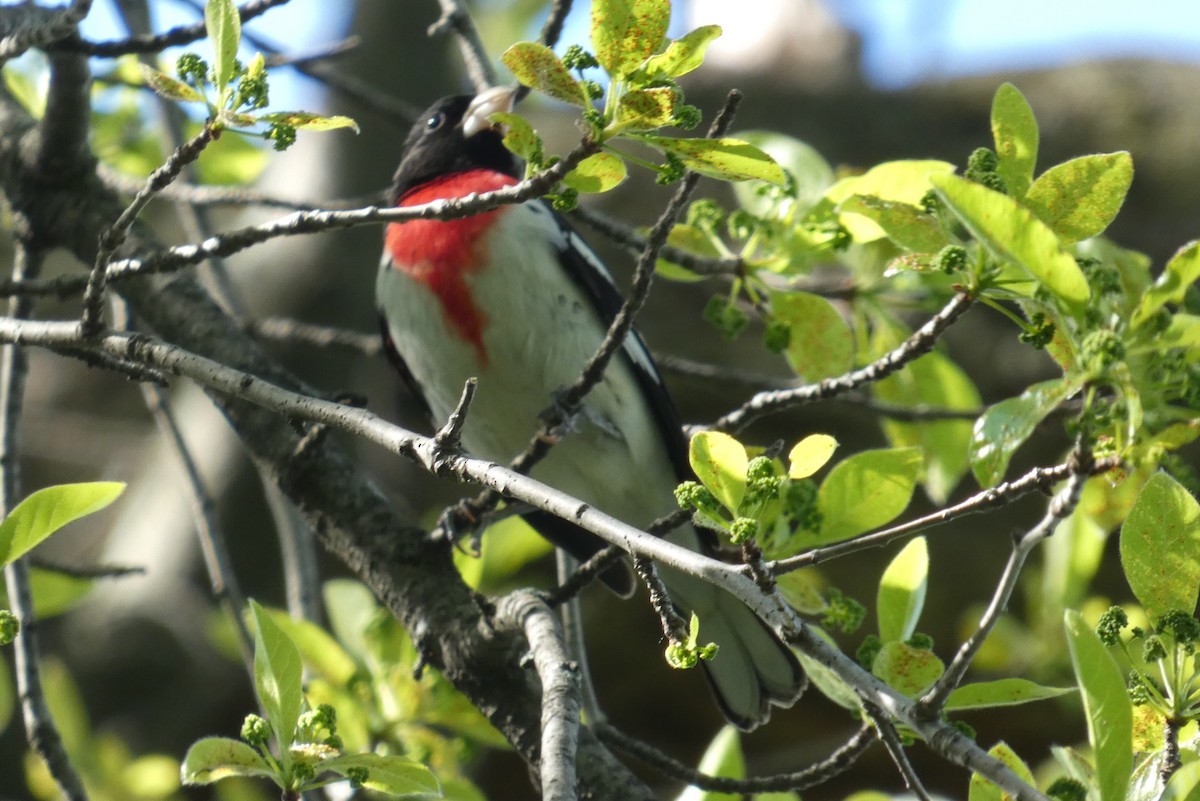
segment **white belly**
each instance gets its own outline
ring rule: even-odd
[[[377,280],[377,299],[386,310],[392,342],[422,388],[437,425],[444,421],[457,403],[466,379],[476,377],[479,385],[462,437],[463,448],[476,456],[503,463],[524,450],[538,426],[538,416],[554,402],[551,393],[572,383],[600,342],[604,329],[591,302],[564,271],[537,280],[525,272],[531,246],[542,241],[554,246],[546,231],[560,238],[557,225],[546,208],[530,204],[506,208],[505,236],[489,234],[490,268],[467,275],[471,295],[486,314],[482,339],[488,362],[481,366],[475,346],[451,330],[431,289],[384,261]],[[652,413],[623,354],[616,355],[603,380],[586,399],[584,411],[547,458],[532,471],[535,477],[628,522],[643,526],[675,508],[672,492],[676,479]]]

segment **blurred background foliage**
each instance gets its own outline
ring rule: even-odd
[[[1109,234],[1120,244],[1147,252],[1158,265],[1196,232],[1200,194],[1200,65],[1163,57],[1178,52],[1151,39],[1139,54],[1128,42],[1076,33],[1055,57],[1045,31],[1066,5],[1078,16],[1078,31],[1092,31],[1091,18],[1119,5],[1118,29],[1142,12],[1126,4],[1030,4],[1024,12],[966,0],[889,2],[796,0],[676,1],[679,30],[717,21],[742,37],[713,50],[708,66],[685,79],[689,100],[711,114],[731,85],[746,94],[735,129],[775,129],[807,141],[838,169],[853,170],[894,158],[940,158],[962,165],[973,148],[990,143],[988,108],[997,85],[1010,80],[1027,96],[1041,124],[1043,166],[1085,153],[1129,150],[1137,170],[1129,200]],[[165,755],[177,758],[201,734],[234,735],[253,701],[244,670],[226,646],[202,569],[182,479],[148,418],[136,387],[120,378],[35,350],[23,433],[25,489],[67,481],[122,479],[130,488],[118,505],[56,537],[43,557],[49,562],[82,566],[100,563],[141,567],[143,574],[60,588],[60,613],[72,595],[88,594],[41,627],[44,648],[54,659],[48,678],[74,753],[106,783],[95,798],[138,798],[142,787],[161,790]],[[454,42],[425,35],[440,13],[433,0],[294,0],[285,10],[298,20],[282,26],[271,12],[248,29],[284,50],[357,35],[359,45],[322,67],[376,88],[399,101],[399,113],[373,111],[307,77],[287,84],[291,106],[356,117],[362,135],[308,136],[283,156],[261,151],[232,136],[201,161],[202,178],[219,182],[253,178],[265,191],[313,203],[375,194],[387,185],[409,123],[402,114],[466,86]],[[707,691],[700,676],[673,673],[664,665],[658,628],[649,607],[590,591],[585,599],[598,693],[613,722],[693,762],[722,722],[712,704],[686,701]],[[269,243],[230,259],[251,320],[278,315],[374,333],[373,286],[380,232],[361,228]],[[196,388],[179,382],[171,398],[214,497],[246,592],[268,604],[283,605],[274,517],[256,475],[217,412]],[[989,517],[940,528],[930,538],[931,580],[922,628],[947,652],[975,618],[1008,552],[1010,531],[1029,522],[1042,501],[1028,498]],[[754,330],[731,343],[700,318],[711,287],[659,282],[640,324],[655,351],[787,378],[786,362],[762,349]],[[951,331],[945,347],[975,380],[985,405],[1008,397],[1054,371],[993,314],[981,309]],[[425,426],[382,359],[332,348],[278,345],[277,356],[313,387],[365,394],[374,410],[413,428]],[[751,773],[790,769],[822,757],[856,726],[841,709],[813,694],[745,741]],[[146,170],[163,157],[155,113],[130,90],[97,85],[96,151],[113,170]],[[885,443],[869,412],[843,403],[825,403],[759,422],[742,439],[759,445],[821,431],[836,436],[848,452]],[[1073,701],[970,718],[985,743],[1002,737],[1029,759],[1044,758],[1048,742],[1072,743],[1083,736]],[[350,442],[389,493],[429,519],[461,492],[370,446]],[[1021,19],[1008,45],[995,45],[967,77],[954,77],[956,20],[985,4],[988,14]],[[536,33],[545,12],[542,0],[480,0],[472,6],[492,54]],[[685,421],[710,421],[746,396],[746,387],[667,376]],[[999,628],[985,656],[996,669],[1033,665],[1038,680],[1062,679],[1070,668],[1036,649],[1037,640]],[[44,776],[26,773],[22,727],[12,720],[0,733],[0,799],[44,794]],[[649,224],[667,197],[644,174],[596,201],[596,207],[635,225]],[[483,748],[470,773],[494,797],[533,798],[522,764],[498,750]],[[822,567],[823,578],[869,604],[891,549]],[[834,781],[808,797],[837,798],[849,785],[901,789],[885,753],[875,749],[855,770],[853,785]],[[550,582],[553,561],[544,556],[517,571],[463,561],[490,588]],[[575,134],[570,114],[559,106],[530,103],[523,110],[560,153]],[[960,796],[966,779],[918,749],[911,756],[932,789]],[[1127,597],[1111,557],[1089,592],[1095,607]],[[1046,436],[1018,452],[1013,470],[1056,460],[1066,443]],[[163,202],[148,217],[172,242],[192,241]],[[218,228],[270,218],[276,210],[215,211]],[[622,280],[631,270],[630,259],[596,235],[589,236]],[[1200,8],[1174,2],[1179,29],[1200,30]],[[157,25],[188,12],[187,3],[152,2]],[[39,316],[58,317],[75,313],[73,302],[41,305]],[[96,60],[95,73],[117,78],[128,64]],[[888,46],[882,31],[907,31],[906,47]],[[79,269],[62,257],[50,260],[50,275]],[[36,96],[37,63],[18,64]],[[344,576],[345,568],[327,560],[326,576]],[[6,664],[0,699],[12,682]]]

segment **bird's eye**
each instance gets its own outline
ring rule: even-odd
[[[440,128],[443,124],[445,120],[445,115],[439,112],[432,115],[426,122],[426,130],[431,132]]]

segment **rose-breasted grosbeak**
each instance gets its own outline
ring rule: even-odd
[[[608,271],[576,232],[543,202],[534,200],[451,221],[419,220],[389,225],[375,291],[389,356],[436,421],[444,421],[456,405],[467,378],[477,377],[477,390],[460,440],[473,455],[505,463],[524,449],[555,392],[575,381],[622,302]],[[632,333],[559,442],[532,475],[623,520],[642,527],[674,510],[673,488],[689,475],[686,443],[676,413],[641,337]],[[702,640],[718,643],[718,655],[703,663],[726,717],[746,730],[765,720],[771,704],[791,705],[807,682],[792,652],[751,610],[734,597],[702,581],[665,567],[660,572],[675,605],[700,617]],[[393,201],[401,207],[494,190],[518,183],[518,164],[487,117],[512,106],[512,91],[493,88],[476,97],[454,96],[437,101],[410,130],[393,184]],[[583,560],[604,543],[571,524],[542,512],[526,517],[547,538]],[[673,542],[707,553],[715,546],[710,534],[684,525],[667,536]],[[634,589],[627,564],[604,575],[607,584],[627,595]]]

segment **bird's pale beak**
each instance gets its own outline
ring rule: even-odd
[[[511,112],[515,103],[516,89],[512,87],[491,87],[479,93],[470,103],[463,119],[463,127],[464,137],[469,138],[485,130],[495,127],[490,118],[493,114],[501,112]]]

